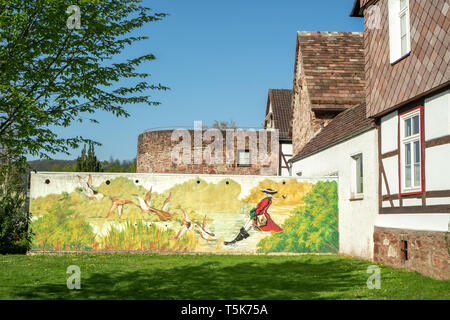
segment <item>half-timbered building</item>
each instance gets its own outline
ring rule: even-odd
[[[264,129],[277,129],[279,133],[279,151],[277,176],[290,176],[290,169],[288,161],[292,158],[292,146],[291,113],[291,102],[292,90],[286,89],[269,89],[264,124]]]
[[[365,18],[365,55],[367,116],[374,119],[377,127],[379,175],[378,184],[378,211],[374,232],[374,261],[411,269],[438,278],[450,278],[449,255],[450,199],[450,114],[450,12],[449,1],[443,0],[356,0],[351,15]]]

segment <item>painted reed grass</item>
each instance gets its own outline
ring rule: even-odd
[[[125,228],[121,230],[112,227],[108,234],[100,239],[100,250],[112,251],[119,250],[149,251],[170,252],[185,252],[193,250],[197,247],[198,241],[194,235],[188,232],[184,234],[182,238],[175,240],[173,239],[176,235],[175,231],[158,226],[155,224],[148,225],[140,221],[134,223],[127,221]]]

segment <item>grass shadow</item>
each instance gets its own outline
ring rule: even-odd
[[[314,263],[291,261],[275,262],[271,261],[243,262],[230,265],[217,261],[212,261],[193,265],[189,264],[170,268],[165,266],[146,270],[120,270],[104,272],[94,272],[81,277],[81,290],[68,290],[65,283],[58,284],[52,283],[41,284],[36,287],[22,287],[15,291],[15,297],[23,299],[161,299],[256,299],[260,300],[273,299],[339,299],[343,293],[357,287],[365,286],[366,275],[356,276],[350,274],[353,270],[348,264],[331,261],[320,263]]]

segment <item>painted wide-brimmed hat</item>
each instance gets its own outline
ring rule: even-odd
[[[262,189],[261,192],[268,194],[276,194],[277,192],[276,190],[268,189]]]

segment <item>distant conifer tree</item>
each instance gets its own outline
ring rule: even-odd
[[[95,149],[93,143],[89,143],[89,148],[86,154],[86,144],[83,148],[80,157],[77,158],[76,163],[76,171],[81,172],[103,172],[101,163],[97,158],[95,154]]]

